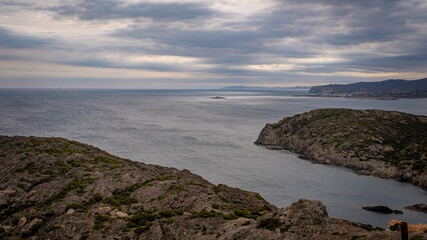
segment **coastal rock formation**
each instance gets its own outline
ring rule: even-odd
[[[371,211],[386,214],[403,214],[403,212],[399,210],[393,210],[388,207],[384,206],[366,206],[361,208],[368,211]]]
[[[0,239],[19,239],[23,238],[36,239],[357,239],[400,239],[399,232],[387,232],[371,226],[328,217],[325,206],[321,202],[302,199],[286,208],[278,208],[265,201],[259,194],[221,185],[214,185],[187,170],[181,170],[136,162],[113,156],[97,148],[77,142],[59,138],[19,137],[0,136]]]
[[[427,190],[427,117],[392,111],[372,110],[328,109],[318,109],[306,113],[298,114],[292,117],[287,117],[275,124],[266,124],[255,143],[270,149],[285,149],[300,154],[301,158],[310,160],[316,163],[320,163],[348,167],[354,169],[358,174],[372,175],[383,178],[391,178],[399,181],[410,182]]]
[[[427,230],[427,225],[423,224],[419,223],[421,224],[414,225],[412,224],[408,224],[408,231],[411,232],[426,232]],[[396,225],[400,224],[403,221],[397,220],[391,220],[388,224],[388,229],[391,229],[389,230],[394,231],[398,230],[398,228]],[[424,239],[422,237],[418,239]]]
[[[211,99],[215,99],[218,100],[227,99],[225,97],[217,96],[209,98]]]
[[[381,99],[413,98],[427,98],[427,78],[416,80],[407,80],[393,79],[377,82],[361,82],[349,84],[334,84],[319,86],[313,86],[309,91],[309,93],[316,93],[321,95],[319,96],[338,97],[370,98]]]
[[[408,206],[405,206],[405,209],[416,211],[418,211],[422,212],[427,213],[427,204],[421,203],[412,205]]]

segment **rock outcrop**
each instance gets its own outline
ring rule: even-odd
[[[405,209],[416,211],[418,211],[422,212],[427,213],[427,204],[421,203],[412,205],[408,206],[405,206]]]
[[[187,170],[181,170],[136,162],[113,156],[97,148],[77,142],[59,138],[19,137],[0,136],[0,239],[207,239],[393,239],[400,239],[399,232],[387,232],[371,226],[328,217],[325,206],[321,202],[302,199],[286,208],[278,208],[265,201],[259,194],[221,185],[214,185]]]
[[[414,225],[412,224],[408,224],[408,231],[411,232],[426,232],[427,230],[427,225],[423,224],[419,223],[421,224]],[[398,225],[403,221],[397,220],[391,220],[388,224],[388,229],[394,231],[399,228]],[[423,239],[422,236],[421,238],[417,238],[419,239]]]
[[[391,111],[373,110],[326,109],[318,109],[306,113],[298,114],[292,117],[287,117],[275,124],[267,124],[261,132],[255,144],[264,146],[270,149],[285,149],[300,154],[300,157],[318,163],[348,167],[354,169],[357,173],[408,182],[426,189],[427,185],[427,117]]]
[[[403,214],[403,212],[399,210],[395,210],[388,208],[390,207],[384,206],[366,206],[361,208],[368,211],[371,211],[386,214]]]

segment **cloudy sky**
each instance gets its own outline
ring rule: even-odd
[[[263,86],[308,86],[329,83],[341,83],[382,80],[394,78],[415,79],[427,77],[427,0],[421,0],[279,0],[229,0],[183,1],[95,0],[0,0],[0,88],[213,88],[234,85]]]

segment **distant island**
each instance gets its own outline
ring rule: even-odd
[[[304,86],[286,87],[262,87],[244,86],[227,86],[229,87],[224,87],[220,89],[223,90],[308,90],[312,87],[308,86]]]
[[[92,146],[61,138],[21,137],[0,136],[0,239],[188,239],[205,239],[209,240],[224,239],[293,239],[297,240],[310,239],[400,239],[400,233],[358,223],[328,217],[326,208],[321,202],[302,199],[286,208],[278,208],[268,203],[258,193],[250,192],[222,185],[215,185],[188,171],[137,162],[114,156]],[[410,233],[410,237],[427,237],[427,233],[419,231]]]
[[[270,149],[285,149],[300,154],[301,158],[310,160],[317,163],[342,166],[354,169],[357,173],[408,182],[427,190],[427,117],[392,111],[374,110],[328,109],[319,109],[285,118],[274,124],[266,124],[255,143]]]
[[[410,98],[427,98],[427,78],[416,80],[407,80],[393,79],[377,82],[361,82],[349,84],[334,84],[318,86],[313,86],[309,91],[309,93],[318,94],[313,96],[339,97],[358,98],[387,99]]]

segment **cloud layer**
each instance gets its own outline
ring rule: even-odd
[[[85,83],[84,87],[121,87],[102,80],[113,78],[122,81],[126,87],[183,87],[206,88],[230,85],[259,85],[278,86],[309,85],[336,82],[370,81],[392,78],[414,79],[424,77],[427,69],[427,24],[427,3],[422,0],[373,0],[351,1],[333,0],[231,1],[183,1],[179,2],[159,1],[134,1],[95,0],[39,2],[35,1],[11,1],[0,3],[0,65],[0,87],[25,87],[32,75],[35,80],[31,86],[50,87],[80,87],[83,80],[92,79],[93,85]],[[45,86],[38,79],[54,78],[56,86]],[[28,66],[44,66],[37,70]],[[87,74],[76,74],[72,71],[79,71]]]

